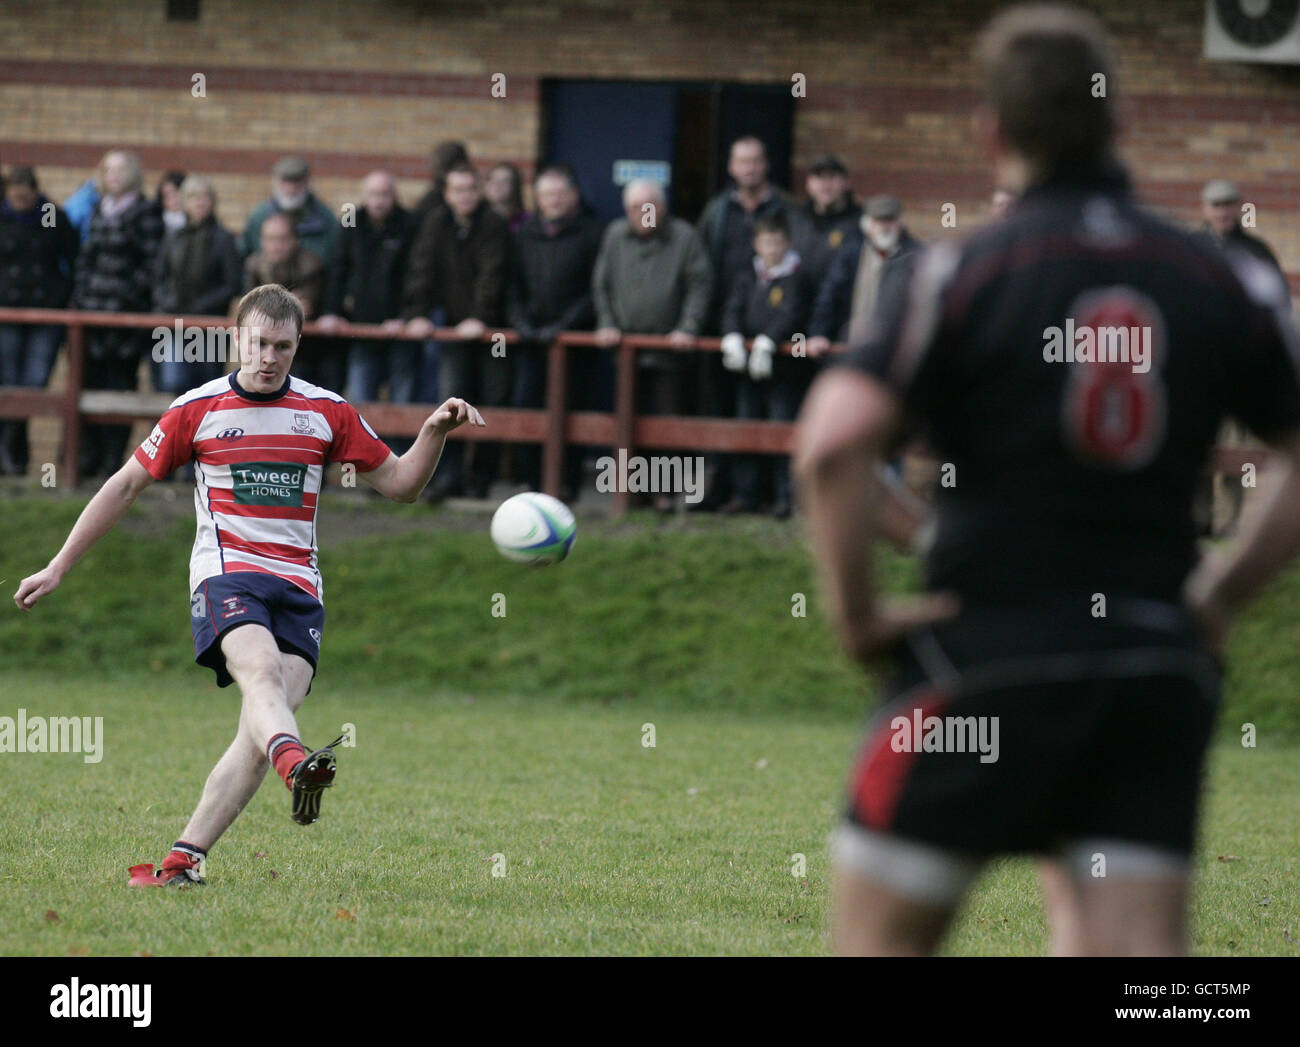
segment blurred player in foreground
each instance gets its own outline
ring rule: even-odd
[[[1103,29],[1094,17],[1071,8],[1034,6],[1001,12],[984,32],[975,51],[987,94],[973,124],[1003,184],[1019,195],[1008,216],[962,241],[928,250],[906,291],[884,302],[866,339],[812,388],[800,422],[796,460],[813,542],[842,643],[859,660],[892,655],[896,675],[867,734],[850,781],[847,814],[835,836],[834,940],[845,954],[916,954],[934,951],[984,861],[1006,852],[1054,857],[1066,888],[1052,905],[1054,951],[1091,954],[1185,953],[1187,893],[1204,758],[1219,700],[1221,643],[1230,620],[1300,546],[1300,386],[1286,290],[1276,273],[1249,256],[1213,252],[1198,240],[1134,207],[1126,174],[1112,154],[1115,84]],[[956,481],[936,492],[937,531],[926,559],[926,594],[910,602],[878,600],[870,577],[881,490],[870,470],[917,427]],[[1274,448],[1279,470],[1231,553],[1198,563],[1191,505],[1221,419],[1234,415]]]
[[[22,581],[14,600],[24,612],[55,590],[71,567],[122,518],[144,487],[195,461],[197,532],[190,568],[191,620],[197,663],[214,669],[220,686],[237,683],[243,699],[236,738],[208,777],[199,806],[156,874],[150,865],[132,867],[132,884],[201,884],[200,862],[253,796],[271,765],[292,792],[292,819],[305,826],[318,818],[322,790],[333,783],[336,766],[332,745],[310,753],[301,742],[294,714],[309,691],[316,670],[325,618],[315,540],[317,499],[327,462],[351,463],[378,492],[396,501],[414,502],[434,473],[448,433],[463,424],[485,425],[479,411],[461,399],[449,398],[429,416],[410,450],[399,459],[340,395],[290,376],[303,325],[302,306],[285,288],[272,283],[252,289],[239,303],[240,369],[178,396],[134,455],[92,498],[49,566]]]

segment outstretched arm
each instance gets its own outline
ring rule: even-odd
[[[139,493],[153,482],[153,478],[133,456],[121,469],[108,479],[83,510],[60,551],[43,570],[23,579],[14,597],[15,602],[22,611],[30,610],[39,599],[55,590],[68,570],[98,541],[112,529],[131,506]]]
[[[448,399],[426,419],[412,447],[400,458],[392,454],[377,468],[359,475],[390,500],[410,503],[415,501],[431,479],[442,453],[447,433],[467,422],[476,426],[484,426],[485,422],[478,410],[462,399],[452,397]]]

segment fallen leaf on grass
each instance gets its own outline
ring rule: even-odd
[[[89,955],[90,949],[85,946],[70,946],[68,951],[69,955],[82,956]]]
[[[52,923],[60,922],[60,919],[57,913],[53,909],[45,911],[45,920]]]
[[[335,919],[351,922],[356,922],[356,916],[349,910],[340,906],[336,911],[335,915]]]

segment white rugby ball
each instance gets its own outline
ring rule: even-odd
[[[511,497],[499,506],[492,519],[490,529],[491,538],[502,555],[516,562],[535,564],[553,564],[563,560],[573,546],[576,536],[575,516],[566,505],[554,497],[539,492],[526,492]]]

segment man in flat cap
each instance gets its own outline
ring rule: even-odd
[[[1249,233],[1242,227],[1241,218],[1242,196],[1234,182],[1224,179],[1218,179],[1207,182],[1202,193],[1202,214],[1205,221],[1205,231],[1220,248],[1234,246],[1247,252],[1281,272],[1281,268],[1274,253],[1262,239]]]
[[[1270,266],[1285,278],[1275,255],[1265,241],[1245,230],[1241,223],[1242,195],[1234,182],[1216,178],[1205,185],[1202,192],[1203,231],[1205,238],[1224,250],[1245,252]],[[1194,511],[1199,531],[1205,535],[1223,536],[1234,527],[1240,515],[1244,493],[1239,475],[1216,473],[1204,477],[1197,487]],[[1220,427],[1218,445],[1228,447],[1259,446],[1240,424],[1228,418]]]
[[[861,222],[863,240],[840,251],[835,258],[818,294],[809,326],[808,352],[812,357],[823,354],[833,340],[840,339],[855,343],[864,337],[877,300],[881,300],[895,282],[906,283],[922,243],[908,233],[902,218],[901,202],[894,195],[880,194],[868,199]]]
[[[274,163],[271,174],[271,196],[253,210],[248,219],[241,241],[241,248],[245,259],[259,250],[262,224],[269,215],[279,212],[287,215],[292,223],[294,233],[301,244],[321,259],[327,266],[332,264],[341,230],[338,220],[330,209],[311,192],[309,165],[300,157],[283,157]]]

